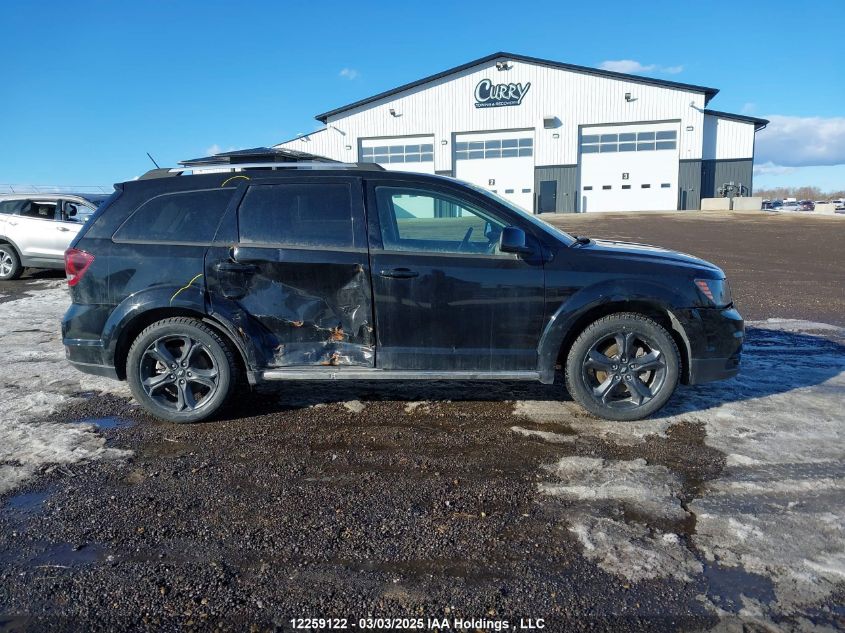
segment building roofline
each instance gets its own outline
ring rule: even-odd
[[[670,81],[559,62],[504,52],[498,52],[461,65],[378,94],[317,115],[315,119],[326,124],[329,117],[348,110],[377,101],[464,70],[502,58],[575,72],[669,88],[681,89],[705,94],[705,106],[718,93],[718,89],[690,84]]]
[[[721,118],[748,123],[753,123],[755,126],[755,132],[764,128],[769,124],[769,120],[751,116],[718,111],[709,109],[705,109],[703,114]]]
[[[311,136],[318,133],[327,131],[328,127],[325,127],[320,129],[307,133],[300,134],[293,138],[287,139],[274,144],[273,147],[277,147],[281,145],[302,139],[302,138]]]

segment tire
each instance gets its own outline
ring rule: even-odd
[[[192,423],[208,419],[220,411],[227,403],[236,386],[239,371],[232,348],[212,329],[195,319],[186,317],[173,317],[156,322],[142,331],[133,342],[128,353],[126,369],[127,381],[136,400],[152,415],[166,421],[178,423]]]
[[[7,281],[19,279],[24,270],[19,257],[14,247],[9,244],[0,244],[0,281]]]
[[[661,325],[643,315],[635,313],[617,313],[599,319],[588,326],[573,343],[566,360],[566,383],[569,393],[578,403],[595,416],[609,420],[630,421],[646,418],[664,406],[674,392],[680,377],[680,354],[673,338]],[[618,353],[621,346],[624,354]]]

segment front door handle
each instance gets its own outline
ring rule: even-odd
[[[213,267],[215,271],[223,273],[233,273],[252,274],[258,271],[258,267],[255,265],[229,261],[221,261],[216,263]]]
[[[418,277],[419,273],[406,268],[395,268],[391,269],[381,270],[379,274],[383,277],[390,278],[405,279]]]
[[[71,230],[65,227],[60,226],[56,228],[58,229],[56,230],[63,232],[67,232]]]

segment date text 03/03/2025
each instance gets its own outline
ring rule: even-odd
[[[503,619],[473,618],[377,618],[369,617],[356,620],[347,618],[304,617],[291,619],[290,624],[294,630],[342,630],[351,629],[374,630],[427,630],[440,631],[444,630],[469,631],[487,630],[492,631],[517,630],[541,630],[546,628],[544,618],[521,618],[515,622]]]

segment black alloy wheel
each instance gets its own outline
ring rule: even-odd
[[[566,365],[567,386],[574,399],[595,415],[612,420],[638,420],[652,414],[664,405],[674,391],[680,375],[680,358],[677,346],[669,333],[655,321],[636,313],[620,313],[599,319],[585,329],[572,346]]]
[[[127,378],[135,398],[154,416],[173,422],[196,422],[210,417],[226,403],[233,389],[237,365],[229,345],[211,328],[195,319],[184,317],[175,317],[157,322],[145,329],[134,341],[127,357]]]

